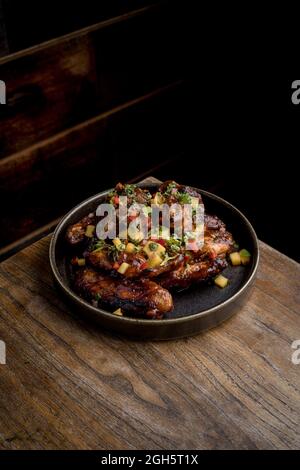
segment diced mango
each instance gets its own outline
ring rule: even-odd
[[[93,225],[88,225],[86,228],[85,235],[86,237],[91,238],[94,236],[95,228],[95,226]]]
[[[247,265],[249,264],[251,259],[251,255],[246,249],[242,249],[239,253],[241,260],[242,265]]]
[[[153,204],[156,205],[160,205],[164,203],[164,198],[160,192],[157,192],[152,200]]]
[[[149,258],[154,254],[156,254],[161,255],[165,253],[166,249],[160,244],[152,241],[148,241],[144,247],[143,250],[147,255]]]
[[[217,286],[221,288],[225,288],[228,284],[229,283],[229,279],[222,275],[218,275],[215,279],[214,281]]]
[[[124,262],[123,262],[118,269],[117,272],[121,274],[125,274],[125,273],[130,266],[128,263]]]
[[[112,313],[118,316],[123,316],[123,312],[122,312],[121,308],[119,308]]]
[[[78,258],[77,261],[77,265],[80,266],[84,266],[86,263],[84,258]]]
[[[162,261],[162,259],[156,252],[149,257],[148,263],[148,267],[151,269],[155,268],[161,265]]]
[[[240,253],[236,252],[234,252],[230,254],[230,259],[233,266],[237,266],[241,265],[241,260]]]
[[[116,248],[121,249],[123,244],[122,242],[119,238],[115,238],[114,240],[113,238],[113,244],[114,244]]]
[[[129,242],[126,246],[126,250],[125,248],[126,253],[134,253],[136,251],[136,247],[133,243]]]

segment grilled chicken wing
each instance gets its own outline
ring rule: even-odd
[[[129,206],[134,203],[143,204],[148,204],[151,198],[151,193],[146,189],[141,188],[135,185],[118,183],[112,192],[108,194],[108,201],[114,204],[118,204],[115,199],[116,196],[127,196],[127,205]]]
[[[128,207],[135,202],[141,204],[148,204],[151,198],[151,194],[147,189],[143,189],[135,185],[126,184],[118,183],[115,188],[112,192],[108,194],[107,199],[110,202],[116,207],[118,206],[118,196],[122,195],[127,196],[128,200]],[[66,239],[69,244],[74,246],[82,242],[85,238],[85,232],[88,225],[94,225],[96,222],[96,218],[95,214],[90,214],[78,222],[70,226],[67,231],[66,235]]]
[[[165,288],[186,288],[195,283],[202,281],[207,281],[214,277],[227,267],[226,255],[231,252],[234,243],[231,233],[226,230],[226,226],[220,219],[215,216],[205,216],[204,246],[197,252],[187,252],[187,259],[185,263],[179,267],[160,277],[157,281]]]
[[[157,281],[160,285],[166,289],[181,289],[186,288],[195,283],[206,281],[214,277],[227,267],[227,260],[218,258],[214,260],[205,259],[207,260],[202,261],[191,264],[186,264],[182,266],[178,269],[170,272],[168,274],[164,275],[157,279]]]
[[[217,257],[224,257],[231,252],[234,244],[234,241],[231,233],[227,231],[224,223],[216,216],[206,215],[205,218],[204,243],[204,245],[201,250],[202,254],[209,255],[214,258]]]
[[[90,301],[99,301],[113,309],[120,308],[126,313],[153,318],[159,318],[173,309],[173,299],[167,289],[179,289],[186,288],[195,283],[207,281],[214,277],[227,267],[227,255],[233,250],[234,242],[231,233],[227,231],[225,224],[217,216],[204,214],[204,244],[199,251],[187,250],[186,238],[178,240],[173,236],[168,241],[161,238],[139,240],[134,237],[124,241],[122,237],[106,241],[98,240],[94,232],[91,237],[86,231],[87,225],[95,225],[99,219],[95,214],[89,214],[77,223],[69,227],[66,234],[66,239],[70,245],[79,247],[82,259],[80,264],[77,256],[77,267],[86,264],[86,268],[79,269],[76,273],[74,287],[80,295]],[[150,208],[148,215],[148,230],[151,226],[150,205],[153,201],[156,204],[166,203],[170,205],[175,203],[196,205],[202,203],[201,195],[191,187],[177,184],[173,181],[167,181],[158,188],[158,192],[153,195],[147,190],[134,185],[118,183],[114,189],[107,195],[107,201],[115,207],[117,219],[120,215],[119,208],[120,196],[127,195],[128,209],[133,203],[144,204]],[[127,215],[127,222],[131,222],[138,214],[135,210]],[[171,216],[171,235],[174,227]],[[149,248],[149,244],[157,246]]]
[[[191,197],[198,198],[199,204],[202,203],[202,198],[200,194],[196,190],[189,186],[181,185],[171,180],[168,180],[160,185],[158,191],[163,194],[165,202],[170,205],[177,202],[181,203],[181,196],[186,195]],[[182,203],[186,202],[183,197]]]
[[[66,239],[68,243],[72,245],[76,245],[83,241],[85,237],[85,235],[86,229],[88,225],[94,225],[96,220],[95,214],[92,213],[82,219],[78,222],[68,227],[66,234]]]
[[[152,269],[147,268],[147,257],[141,252],[130,254],[123,252],[122,251],[114,261],[106,250],[89,252],[86,257],[88,263],[97,269],[101,269],[112,272],[115,272],[115,265],[119,266],[124,262],[128,263],[129,267],[123,275],[127,278],[137,278],[141,276],[152,278],[175,269],[181,265],[184,258],[184,254],[179,254],[176,258],[168,260],[164,264]]]
[[[166,313],[173,309],[173,302],[171,294],[165,289],[154,282],[147,279],[143,279],[138,281],[123,280],[99,273],[91,269],[87,268],[77,272],[75,279],[75,289],[80,295],[90,301],[96,299],[114,309],[121,308],[125,312],[136,314],[141,314],[149,318],[160,318]]]

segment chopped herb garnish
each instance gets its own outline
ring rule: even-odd
[[[110,202],[111,202],[111,199],[115,196],[117,195],[117,191],[115,190],[113,190],[109,192],[107,196]]]
[[[173,254],[173,253],[177,253],[180,251],[181,247],[181,241],[175,238],[171,237],[167,242],[169,252]]]
[[[171,195],[172,191],[172,190],[177,188],[177,184],[174,182],[173,182],[169,184],[168,185],[164,193],[164,195],[169,196]]]
[[[156,251],[157,247],[157,243],[150,243],[149,246],[150,251]]]
[[[124,188],[124,191],[127,196],[129,196],[133,195],[135,191],[136,185],[130,184],[126,184]]]
[[[182,193],[178,192],[177,195],[177,199],[179,203],[184,204],[191,204],[191,197],[190,195],[186,193]]]
[[[94,297],[96,301],[100,301],[101,299],[101,294],[100,293],[96,293]]]
[[[117,260],[119,256],[119,249],[118,251],[117,247],[113,246],[109,246],[109,253],[111,257],[112,257],[114,261],[118,261]]]
[[[91,251],[95,252],[102,251],[106,246],[106,244],[104,240],[94,240],[91,246]]]
[[[179,255],[177,254],[173,255],[175,256],[169,256],[167,252],[165,256],[165,257],[162,263],[161,262],[161,266],[164,266],[169,261],[176,258]]]
[[[119,257],[120,251],[115,245],[108,245],[108,247],[109,253],[112,258],[115,262],[117,261]]]

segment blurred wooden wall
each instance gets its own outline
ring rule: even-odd
[[[7,40],[6,27],[4,15],[3,5],[2,0],[0,0],[0,57],[1,57],[9,53],[8,42]]]
[[[0,198],[5,201],[0,217],[5,230],[0,233],[0,256],[7,256],[53,227],[59,217],[82,199],[120,181],[135,180],[159,168],[180,154],[186,141],[188,92],[184,69],[185,54],[181,29],[182,15],[179,7],[171,2],[156,2],[105,20],[63,36],[4,57],[0,61],[0,78],[7,83],[7,105],[0,108]]]

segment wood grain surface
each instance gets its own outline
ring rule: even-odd
[[[299,294],[300,290],[299,265],[261,242],[261,263],[254,291],[247,305],[235,317],[216,329],[189,339],[166,342],[135,342],[103,332],[97,326],[78,317],[68,309],[53,287],[48,259],[49,237],[45,237],[0,265],[0,339],[7,343],[7,365],[0,365],[0,449],[212,449],[300,449],[300,365],[293,365],[291,343],[300,338]]]

